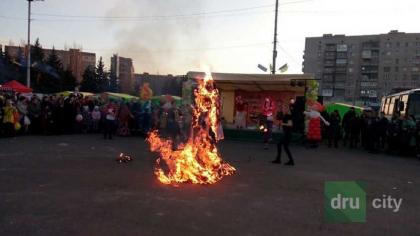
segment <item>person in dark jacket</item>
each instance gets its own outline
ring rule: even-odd
[[[389,123],[388,119],[385,117],[385,113],[383,112],[381,112],[379,118],[379,120],[377,126],[377,131],[379,140],[379,144],[378,147],[382,149],[385,149],[386,142],[387,136],[387,130]]]
[[[349,141],[352,129],[352,125],[354,125],[354,119],[356,115],[354,107],[351,107],[349,111],[346,112],[344,116],[342,121],[342,125],[344,132],[344,136],[343,143],[345,147],[347,145],[347,141]]]
[[[329,121],[330,125],[327,127],[328,133],[328,147],[332,147],[332,143],[335,146],[333,147],[338,148],[338,141],[340,137],[340,127],[341,119],[338,111],[336,109],[329,117]]]
[[[281,121],[281,125],[283,129],[283,137],[277,145],[277,152],[276,159],[272,161],[272,163],[279,164],[281,163],[281,158],[282,148],[283,146],[285,151],[288,156],[289,160],[285,165],[293,166],[294,164],[294,160],[291,153],[289,149],[289,145],[291,141],[292,135],[293,123],[291,114],[289,109],[288,111],[286,111]]]
[[[400,135],[401,137],[402,127],[402,122],[399,116],[399,113],[395,113],[389,123],[387,131],[388,133],[388,137],[387,141],[388,145],[387,149],[387,153],[399,153]]]

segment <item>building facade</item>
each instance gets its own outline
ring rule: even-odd
[[[313,73],[320,83],[320,95],[324,96],[324,101],[345,102],[350,102],[360,105],[378,105],[382,96],[395,92],[420,87],[420,33],[408,33],[392,31],[387,34],[356,36],[352,36],[325,34],[321,37],[312,37],[306,38],[303,67],[303,73]]]
[[[127,58],[121,57],[116,54],[115,53],[111,59],[111,71],[112,75],[110,76],[113,76],[117,79],[120,91],[120,92],[129,94],[133,94],[135,91],[134,69],[132,58]]]
[[[144,83],[148,83],[153,92],[155,96],[160,95],[164,95],[168,94],[178,96],[182,96],[182,90],[183,82],[186,78],[184,76],[162,75],[156,75],[145,73],[141,74],[135,74],[135,87],[137,92]]]
[[[83,52],[79,49],[70,49],[68,50],[55,50],[56,53],[62,64],[64,70],[70,70],[75,77],[79,84],[83,79],[83,74],[87,67],[91,66],[94,67],[96,66],[96,53]],[[21,47],[17,46],[5,46],[5,50],[12,59],[18,60],[26,50]],[[53,49],[43,49],[43,52],[46,60],[51,53]]]

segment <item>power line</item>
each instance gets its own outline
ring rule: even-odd
[[[216,15],[194,16],[183,17],[173,18],[143,18],[145,19],[140,18],[136,19],[137,18],[119,18],[117,19],[109,18],[58,18],[54,19],[50,18],[36,18],[35,21],[48,22],[61,22],[65,21],[70,22],[95,22],[99,21],[108,22],[141,22],[152,21],[156,22],[165,21],[171,21],[184,20],[201,18],[204,19],[228,17],[245,16],[265,14],[274,12],[271,10],[269,11],[263,11],[244,13],[222,14]]]
[[[194,17],[207,16],[212,15],[216,15],[226,13],[243,12],[248,11],[265,8],[272,8],[276,5],[272,4],[262,5],[250,7],[214,11],[200,12],[188,14],[161,15],[137,16],[105,16],[83,15],[73,15],[61,14],[39,13],[33,13],[33,15],[43,16],[47,17],[76,18],[99,19],[140,19],[163,18],[173,18]],[[297,1],[292,1],[278,4],[281,6],[284,5],[288,5],[301,3],[308,2],[314,0],[299,0]]]
[[[185,14],[165,15],[160,15],[138,16],[104,16],[82,15],[74,15],[58,14],[38,13],[34,13],[34,15],[43,16],[56,17],[79,18],[83,18],[106,19],[132,19],[165,18],[177,18],[181,17],[202,16],[211,15],[224,13],[228,13],[246,11],[258,9],[265,8],[273,7],[274,5],[270,4],[272,5],[264,5],[252,7],[223,10],[216,11],[202,12],[201,12],[189,14]]]
[[[14,17],[8,16],[4,16],[0,15],[0,18],[4,19],[17,20],[25,20],[26,22],[27,18]]]
[[[274,12],[274,10],[266,11],[251,11],[257,9],[270,8],[274,7],[274,4],[267,5],[261,5],[252,7],[231,9],[214,11],[202,12],[187,14],[161,15],[137,16],[104,16],[82,15],[51,14],[47,13],[32,13],[32,15],[39,16],[43,18],[34,18],[33,20],[45,22],[62,21],[129,21],[166,20],[177,19],[200,18],[228,17],[237,16],[247,16],[251,14],[265,14]],[[299,0],[297,1],[292,1],[283,3],[279,3],[279,5],[288,5],[301,3],[308,2],[314,0]],[[17,20],[28,20],[25,18],[1,15],[0,18],[4,19]]]
[[[141,22],[152,21],[156,22],[164,21],[185,20],[199,18],[209,19],[210,18],[236,17],[245,16],[265,14],[275,12],[271,10],[269,11],[263,11],[244,13],[225,14],[219,15],[197,16],[184,17],[174,18],[151,18],[147,19],[123,18],[119,19],[105,18],[67,18],[69,19],[63,18],[32,18],[31,20],[42,22],[96,22],[100,21],[105,22]],[[5,16],[0,16],[1,19],[18,20],[24,21],[28,19],[24,18],[21,18]]]
[[[271,44],[271,42],[267,42],[263,43],[258,43],[244,44],[225,46],[217,47],[201,48],[181,49],[167,49],[147,50],[133,50],[129,49],[123,50],[117,49],[113,49],[83,48],[83,50],[94,51],[117,51],[121,52],[140,53],[164,53],[185,52],[191,52],[219,50],[233,49],[240,48],[256,47],[265,46]]]

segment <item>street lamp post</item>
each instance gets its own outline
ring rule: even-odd
[[[31,2],[34,0],[28,0],[28,25],[27,42],[27,82],[27,87],[29,87],[30,89],[31,81],[30,71],[31,59],[31,50],[30,37],[30,33],[31,15]]]
[[[277,25],[278,11],[278,7],[279,5],[278,0],[276,0],[275,16],[274,29],[274,34],[273,51],[273,56],[272,69],[271,73],[274,75],[276,72],[276,67],[277,49]]]
[[[31,18],[31,2],[36,1],[45,1],[43,0],[27,0],[28,2],[28,19],[27,44],[27,87],[31,88],[31,78],[30,74],[31,60],[31,51],[30,36]]]

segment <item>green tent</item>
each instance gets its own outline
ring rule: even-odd
[[[341,118],[343,118],[345,113],[350,110],[351,107],[354,107],[355,109],[356,114],[361,114],[364,109],[363,107],[360,107],[347,104],[341,103],[332,103],[326,105],[326,110],[328,113],[332,113],[334,110],[338,110],[339,113]]]
[[[85,92],[81,92],[67,91],[64,91],[56,93],[57,97],[58,96],[64,95],[62,96],[67,97],[71,94],[81,94],[85,97],[93,96],[94,95],[93,93]]]
[[[122,99],[126,101],[131,101],[133,99],[137,99],[138,101],[139,97],[133,96],[128,94],[120,93],[116,93],[106,92],[105,94],[107,95],[109,99],[114,100],[120,100]]]
[[[160,105],[159,104],[161,100],[166,100],[167,98],[165,97],[170,96],[174,99],[177,106],[181,106],[182,102],[182,101],[181,97],[170,95],[161,95],[159,96],[155,96],[151,98],[152,104],[156,105]]]

